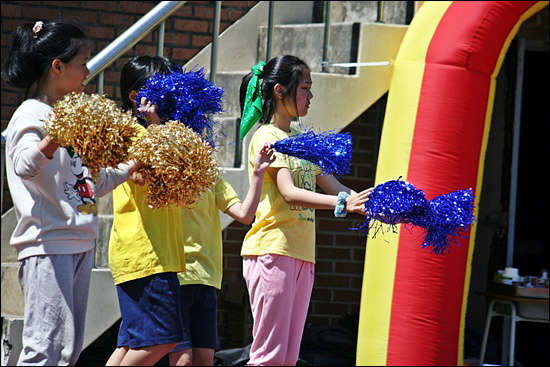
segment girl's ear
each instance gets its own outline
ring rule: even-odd
[[[60,59],[55,59],[52,61],[51,70],[57,75],[59,75],[61,73],[62,69],[62,64],[63,64]]]
[[[274,86],[274,92],[275,96],[279,99],[283,99],[284,86],[278,83]]]
[[[132,102],[136,102],[137,91],[133,90],[129,93],[129,98]]]

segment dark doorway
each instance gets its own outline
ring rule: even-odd
[[[550,104],[549,88],[550,84],[549,69],[549,52],[526,50],[525,54],[520,139],[519,149],[518,178],[513,266],[520,269],[520,275],[526,275],[539,276],[542,268],[548,268],[549,242],[548,233],[545,229],[545,222],[548,217],[546,207],[549,202],[545,187],[547,170],[549,166],[550,152],[549,144]]]

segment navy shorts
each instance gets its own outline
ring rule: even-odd
[[[217,301],[216,288],[204,285],[183,285],[180,287],[181,309],[181,316],[183,324],[183,342],[179,343],[171,352],[194,348],[199,348],[218,349],[217,318]]]
[[[128,346],[133,349],[148,346],[177,343],[183,340],[181,319],[180,296],[180,288],[177,273],[161,273],[122,283],[117,285],[118,300],[122,318],[117,343],[117,347]]]

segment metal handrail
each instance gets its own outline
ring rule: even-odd
[[[87,64],[90,74],[85,81],[84,84],[88,83],[97,75],[108,67],[115,61],[149,33],[155,27],[163,22],[167,18],[180,8],[187,1],[163,1],[145,15],[137,22],[129,28],[120,36],[112,42],[92,59]]]

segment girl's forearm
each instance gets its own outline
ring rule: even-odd
[[[315,209],[334,209],[337,203],[337,196],[326,194],[322,194],[299,188],[293,187],[287,191],[283,196],[286,202],[291,205],[296,206],[300,206]]]
[[[254,218],[257,207],[259,203],[261,194],[264,175],[264,173],[258,173],[254,172],[251,181],[249,189],[241,208],[241,213],[243,218],[246,222],[251,223]]]
[[[229,215],[234,219],[244,224],[249,224],[253,221],[257,207],[258,206],[261,194],[263,181],[263,173],[254,172],[251,181],[249,189],[244,201],[236,203],[226,210],[225,213]]]

